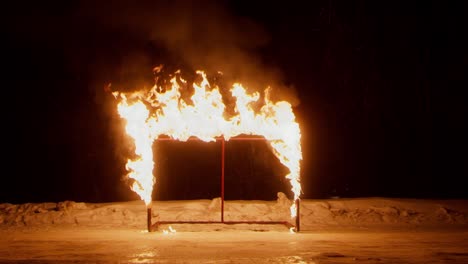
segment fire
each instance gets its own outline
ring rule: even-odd
[[[292,234],[295,234],[296,232],[294,227],[290,227],[292,228],[289,228],[289,232]]]
[[[263,99],[258,92],[249,94],[243,86],[237,83],[233,85],[230,91],[235,103],[234,114],[228,114],[218,87],[209,83],[206,74],[200,70],[196,72],[202,79],[199,83],[195,83],[190,87],[193,91],[190,104],[181,97],[181,92],[188,84],[181,76],[178,70],[170,81],[170,87],[165,89],[156,85],[148,92],[137,92],[129,94],[114,92],[115,96],[120,99],[118,106],[118,112],[127,122],[126,131],[135,141],[135,153],[139,159],[128,161],[127,166],[129,172],[128,176],[135,180],[132,188],[145,202],[148,207],[151,203],[152,188],[155,182],[152,172],[154,164],[152,150],[152,142],[163,134],[181,141],[186,141],[191,137],[196,137],[206,142],[215,141],[217,137],[222,137],[226,140],[242,134],[249,135],[259,135],[265,137],[279,161],[289,169],[289,173],[285,177],[290,181],[294,199],[290,209],[292,218],[296,216],[296,206],[295,201],[299,199],[301,194],[300,175],[300,163],[302,156],[300,140],[301,136],[299,125],[295,120],[291,104],[285,101],[273,102],[270,98],[270,89],[266,88]],[[259,109],[253,106],[263,103]]]
[[[135,145],[135,152],[140,158],[136,160],[128,160],[126,168],[129,172],[128,177],[129,177],[135,180],[132,186],[132,190],[138,194],[148,207],[151,203],[152,189],[155,182],[152,173],[154,164],[153,160],[152,141],[150,134],[150,130],[146,122],[149,114],[149,112],[143,103],[139,102],[129,105],[125,99],[118,106],[118,111],[122,118],[127,120],[126,132],[134,139]]]
[[[163,230],[164,235],[165,234],[176,233],[177,231],[176,230],[171,227],[173,226],[169,226],[168,229],[169,230]]]

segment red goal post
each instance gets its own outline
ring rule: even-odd
[[[295,201],[296,205],[296,212],[295,223],[294,225],[287,221],[226,221],[224,218],[224,206],[225,198],[224,200],[225,170],[225,144],[226,140],[222,137],[216,137],[216,142],[221,142],[221,188],[220,192],[221,204],[220,221],[158,221],[153,224],[151,214],[151,208],[147,208],[147,223],[148,233],[158,229],[159,225],[164,224],[264,224],[277,225],[279,224],[287,226],[289,228],[293,228],[295,232],[300,232],[300,200],[298,199]],[[267,140],[263,137],[255,136],[237,136],[229,139],[229,141],[263,141]],[[168,137],[159,137],[154,141],[176,141],[178,140]],[[199,138],[191,137],[187,140],[200,140]]]

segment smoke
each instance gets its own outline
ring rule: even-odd
[[[25,5],[18,2],[16,8],[10,9],[6,17],[7,22],[6,41],[9,58],[8,66],[18,72],[17,76],[6,74],[17,87],[18,101],[24,103],[23,98],[26,93],[37,109],[46,109],[38,96],[47,96],[48,108],[52,109],[44,115],[50,123],[63,128],[63,140],[78,139],[70,143],[80,145],[79,151],[70,163],[80,164],[89,152],[95,156],[82,171],[96,176],[103,173],[114,174],[116,167],[124,164],[131,154],[132,142],[125,136],[123,122],[117,114],[115,98],[107,91],[112,90],[127,91],[151,87],[154,82],[153,67],[164,63],[168,72],[180,69],[190,71],[201,69],[210,72],[223,72],[223,78],[228,82],[241,82],[252,91],[260,91],[271,85],[275,100],[286,100],[294,104],[298,102],[294,89],[285,86],[281,66],[267,65],[263,56],[271,40],[268,33],[262,26],[250,19],[236,15],[227,0],[215,1],[132,1],[117,0],[113,1],[74,1],[29,3]],[[20,80],[29,80],[32,85],[24,85]],[[32,71],[35,77],[28,77]],[[69,130],[74,136],[70,137]]]
[[[109,45],[121,46],[122,51],[118,51],[116,56],[120,57],[117,79],[121,82],[133,82],[133,84],[126,83],[124,90],[139,85],[149,85],[151,69],[150,65],[164,64],[173,69],[204,70],[210,73],[222,72],[224,78],[232,82],[241,82],[251,90],[260,91],[269,86],[274,90],[276,99],[288,100],[295,106],[298,102],[294,87],[284,85],[284,77],[280,68],[265,64],[260,54],[270,41],[270,37],[264,28],[248,18],[237,16],[230,12],[227,1],[114,1],[110,4],[102,1],[82,3],[76,13],[76,17],[93,27],[103,28],[105,32],[112,32]]]
[[[80,3],[72,17],[74,22],[72,27],[77,36],[71,37],[73,50],[69,53],[74,54],[75,69],[82,71],[85,64],[85,74],[93,76],[92,86],[96,88],[95,101],[102,108],[109,127],[109,135],[113,140],[114,152],[121,165],[131,156],[133,146],[132,141],[123,134],[124,126],[116,111],[116,100],[102,87],[110,87],[114,91],[133,91],[151,87],[154,83],[153,67],[163,64],[166,72],[171,73],[179,69],[192,73],[196,70],[203,70],[210,74],[222,72],[222,81],[226,84],[225,89],[235,82],[241,82],[250,92],[261,91],[268,87],[272,88],[271,96],[273,100],[286,100],[295,106],[299,102],[294,87],[285,85],[284,78],[280,67],[266,64],[262,55],[271,40],[267,31],[258,24],[247,18],[238,16],[231,12],[227,2],[219,1],[111,1],[86,1]]]

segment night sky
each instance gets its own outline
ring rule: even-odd
[[[213,73],[220,69],[229,81],[238,80],[255,89],[273,86],[277,97],[291,101],[302,130],[303,161],[301,178],[304,198],[357,197],[448,198],[468,198],[464,180],[468,175],[466,96],[462,95],[466,87],[466,11],[455,1],[321,1],[260,1],[255,4],[245,1],[98,1],[41,1],[2,7],[6,30],[2,30],[3,167],[0,202],[22,203],[71,200],[89,202],[133,201],[138,197],[130,191],[124,178],[126,159],[130,156],[131,143],[124,133],[122,120],[117,116],[115,99],[103,89],[110,83],[113,90],[129,90],[152,86],[153,67],[163,63],[168,70],[184,69],[187,73],[201,68]],[[153,199],[209,199],[219,196],[220,144],[164,142],[155,147],[158,179]],[[281,177],[286,172],[263,142],[229,142],[226,149],[226,199],[275,199],[278,191],[288,192],[288,182]]]

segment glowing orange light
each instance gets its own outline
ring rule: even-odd
[[[237,83],[233,85],[230,91],[232,96],[235,100],[235,114],[227,115],[222,96],[218,87],[209,83],[205,73],[201,71],[196,72],[202,78],[201,82],[192,84],[193,92],[191,103],[187,103],[181,96],[181,87],[179,83],[187,86],[187,82],[180,77],[178,71],[171,80],[171,86],[165,90],[155,85],[149,92],[137,92],[129,94],[115,92],[114,94],[120,101],[118,105],[118,112],[127,122],[126,131],[135,141],[135,153],[139,158],[135,160],[129,160],[127,164],[128,176],[135,180],[132,188],[145,202],[148,207],[151,203],[151,199],[155,178],[152,173],[154,166],[152,148],[153,141],[162,135],[166,135],[181,141],[186,141],[191,137],[196,137],[206,142],[213,141],[222,136],[226,140],[241,134],[263,136],[269,143],[279,161],[289,169],[289,173],[284,176],[290,181],[294,199],[291,208],[291,216],[296,217],[296,206],[295,201],[299,199],[301,191],[300,180],[300,162],[302,155],[300,142],[301,136],[299,125],[296,121],[291,104],[285,101],[274,102],[270,100],[270,90],[266,89],[264,93],[263,104],[258,110],[254,110],[253,105],[260,103],[260,93],[248,94],[246,90],[242,85]]]

